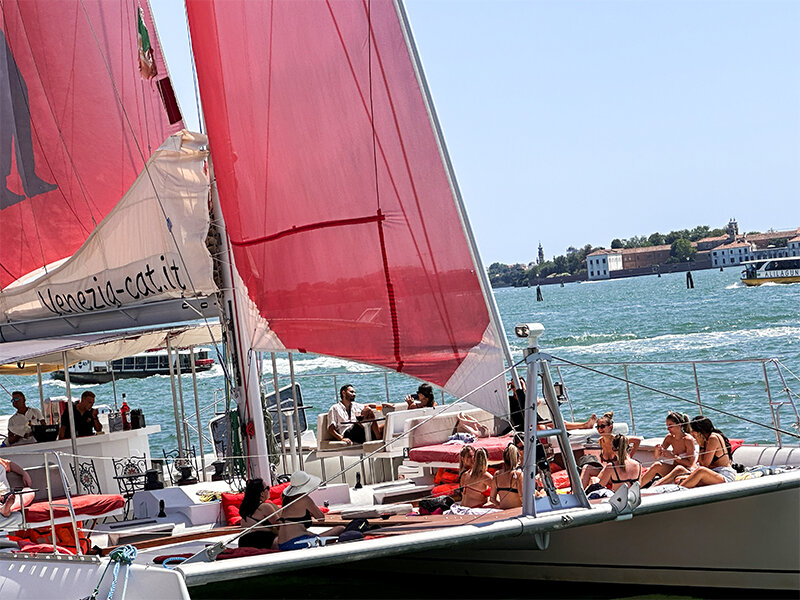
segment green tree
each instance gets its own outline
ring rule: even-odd
[[[653,246],[664,245],[665,243],[663,235],[657,232],[652,234],[648,238],[648,242]]]
[[[611,241],[611,249],[620,249],[624,247],[624,245],[623,241],[618,238],[616,238]]]
[[[672,262],[682,261],[693,258],[697,251],[691,244],[689,240],[685,238],[679,238],[672,243],[670,253]]]

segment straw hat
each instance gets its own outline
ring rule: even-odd
[[[286,496],[294,496],[308,493],[314,490],[321,483],[321,479],[302,471],[296,471],[291,475],[290,484],[283,492]]]

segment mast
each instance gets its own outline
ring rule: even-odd
[[[461,226],[465,235],[473,262],[476,268],[478,281],[486,304],[489,311],[490,321],[496,329],[504,356],[509,367],[514,364],[510,347],[486,271],[482,262],[453,167],[431,95],[402,0],[394,0],[398,16],[430,119],[454,199]],[[511,376],[517,390],[521,389],[520,383],[516,369],[511,369]]]
[[[211,157],[209,153],[208,162],[212,205],[211,210],[221,241],[219,259],[222,284],[222,312],[227,340],[235,364],[231,386],[234,398],[239,409],[240,423],[245,425],[246,432],[252,422],[252,440],[247,432],[244,436],[244,447],[247,453],[248,478],[261,477],[268,486],[271,481],[271,474],[260,390],[260,385],[256,365],[256,355],[251,348],[250,333],[241,326],[238,309],[233,270],[235,268],[219,200]]]

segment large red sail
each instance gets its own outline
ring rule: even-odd
[[[502,359],[456,204],[444,157],[397,8],[390,0],[359,1],[275,0],[267,2],[188,0],[188,12],[202,100],[221,203],[238,270],[255,306],[283,346],[383,365],[445,386],[470,352],[476,350],[499,371]]]
[[[172,133],[183,127],[158,43],[147,3],[134,0],[55,0],[47,2],[0,0],[0,197],[0,290],[30,272],[72,255],[130,187],[151,154]]]

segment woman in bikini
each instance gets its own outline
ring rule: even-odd
[[[493,478],[491,474],[487,472],[488,464],[488,457],[485,449],[479,447],[475,452],[474,464],[472,470],[462,475],[460,479],[460,485],[463,490],[460,504],[465,507],[472,508],[482,507],[486,504],[488,492],[490,488]]]
[[[617,491],[623,484],[628,484],[629,486],[638,481],[641,474],[641,464],[637,461],[628,455],[629,440],[625,435],[617,434],[612,439],[611,445],[616,457],[615,461],[610,463],[606,463],[598,475],[598,482],[600,486],[609,488],[613,491]]]
[[[648,486],[656,476],[664,477],[676,466],[681,466],[690,471],[694,467],[696,460],[694,439],[689,432],[689,419],[687,415],[671,411],[666,418],[666,425],[668,432],[663,441],[655,447],[654,458],[658,459],[642,477],[640,483],[643,488]]]
[[[519,459],[519,452],[513,444],[509,444],[502,454],[504,463],[503,470],[495,474],[491,482],[490,501],[492,505],[500,509],[507,509],[521,507],[522,503],[522,489],[523,483],[522,474],[518,467]]]
[[[321,480],[300,470],[291,475],[290,485],[283,491],[282,507],[276,520],[279,526],[277,542],[279,550],[294,550],[308,547],[309,542],[325,536],[338,536],[344,531],[344,527],[340,526],[334,527],[319,534],[313,534],[307,529],[313,525],[314,520],[324,520],[324,515],[308,494],[318,487]]]
[[[239,513],[242,519],[240,524],[244,527],[252,527],[267,518],[269,525],[257,528],[243,535],[239,540],[239,547],[252,547],[266,549],[277,549],[276,539],[277,535],[275,528],[271,526],[275,522],[274,514],[279,508],[269,500],[269,489],[259,477],[247,481],[243,499],[239,509]]]
[[[731,446],[727,437],[719,430],[714,427],[710,419],[702,416],[696,416],[689,424],[690,432],[699,446],[698,466],[691,473],[685,467],[677,466],[654,485],[664,485],[670,483],[675,483],[690,488],[734,481],[736,473],[731,464]]]

